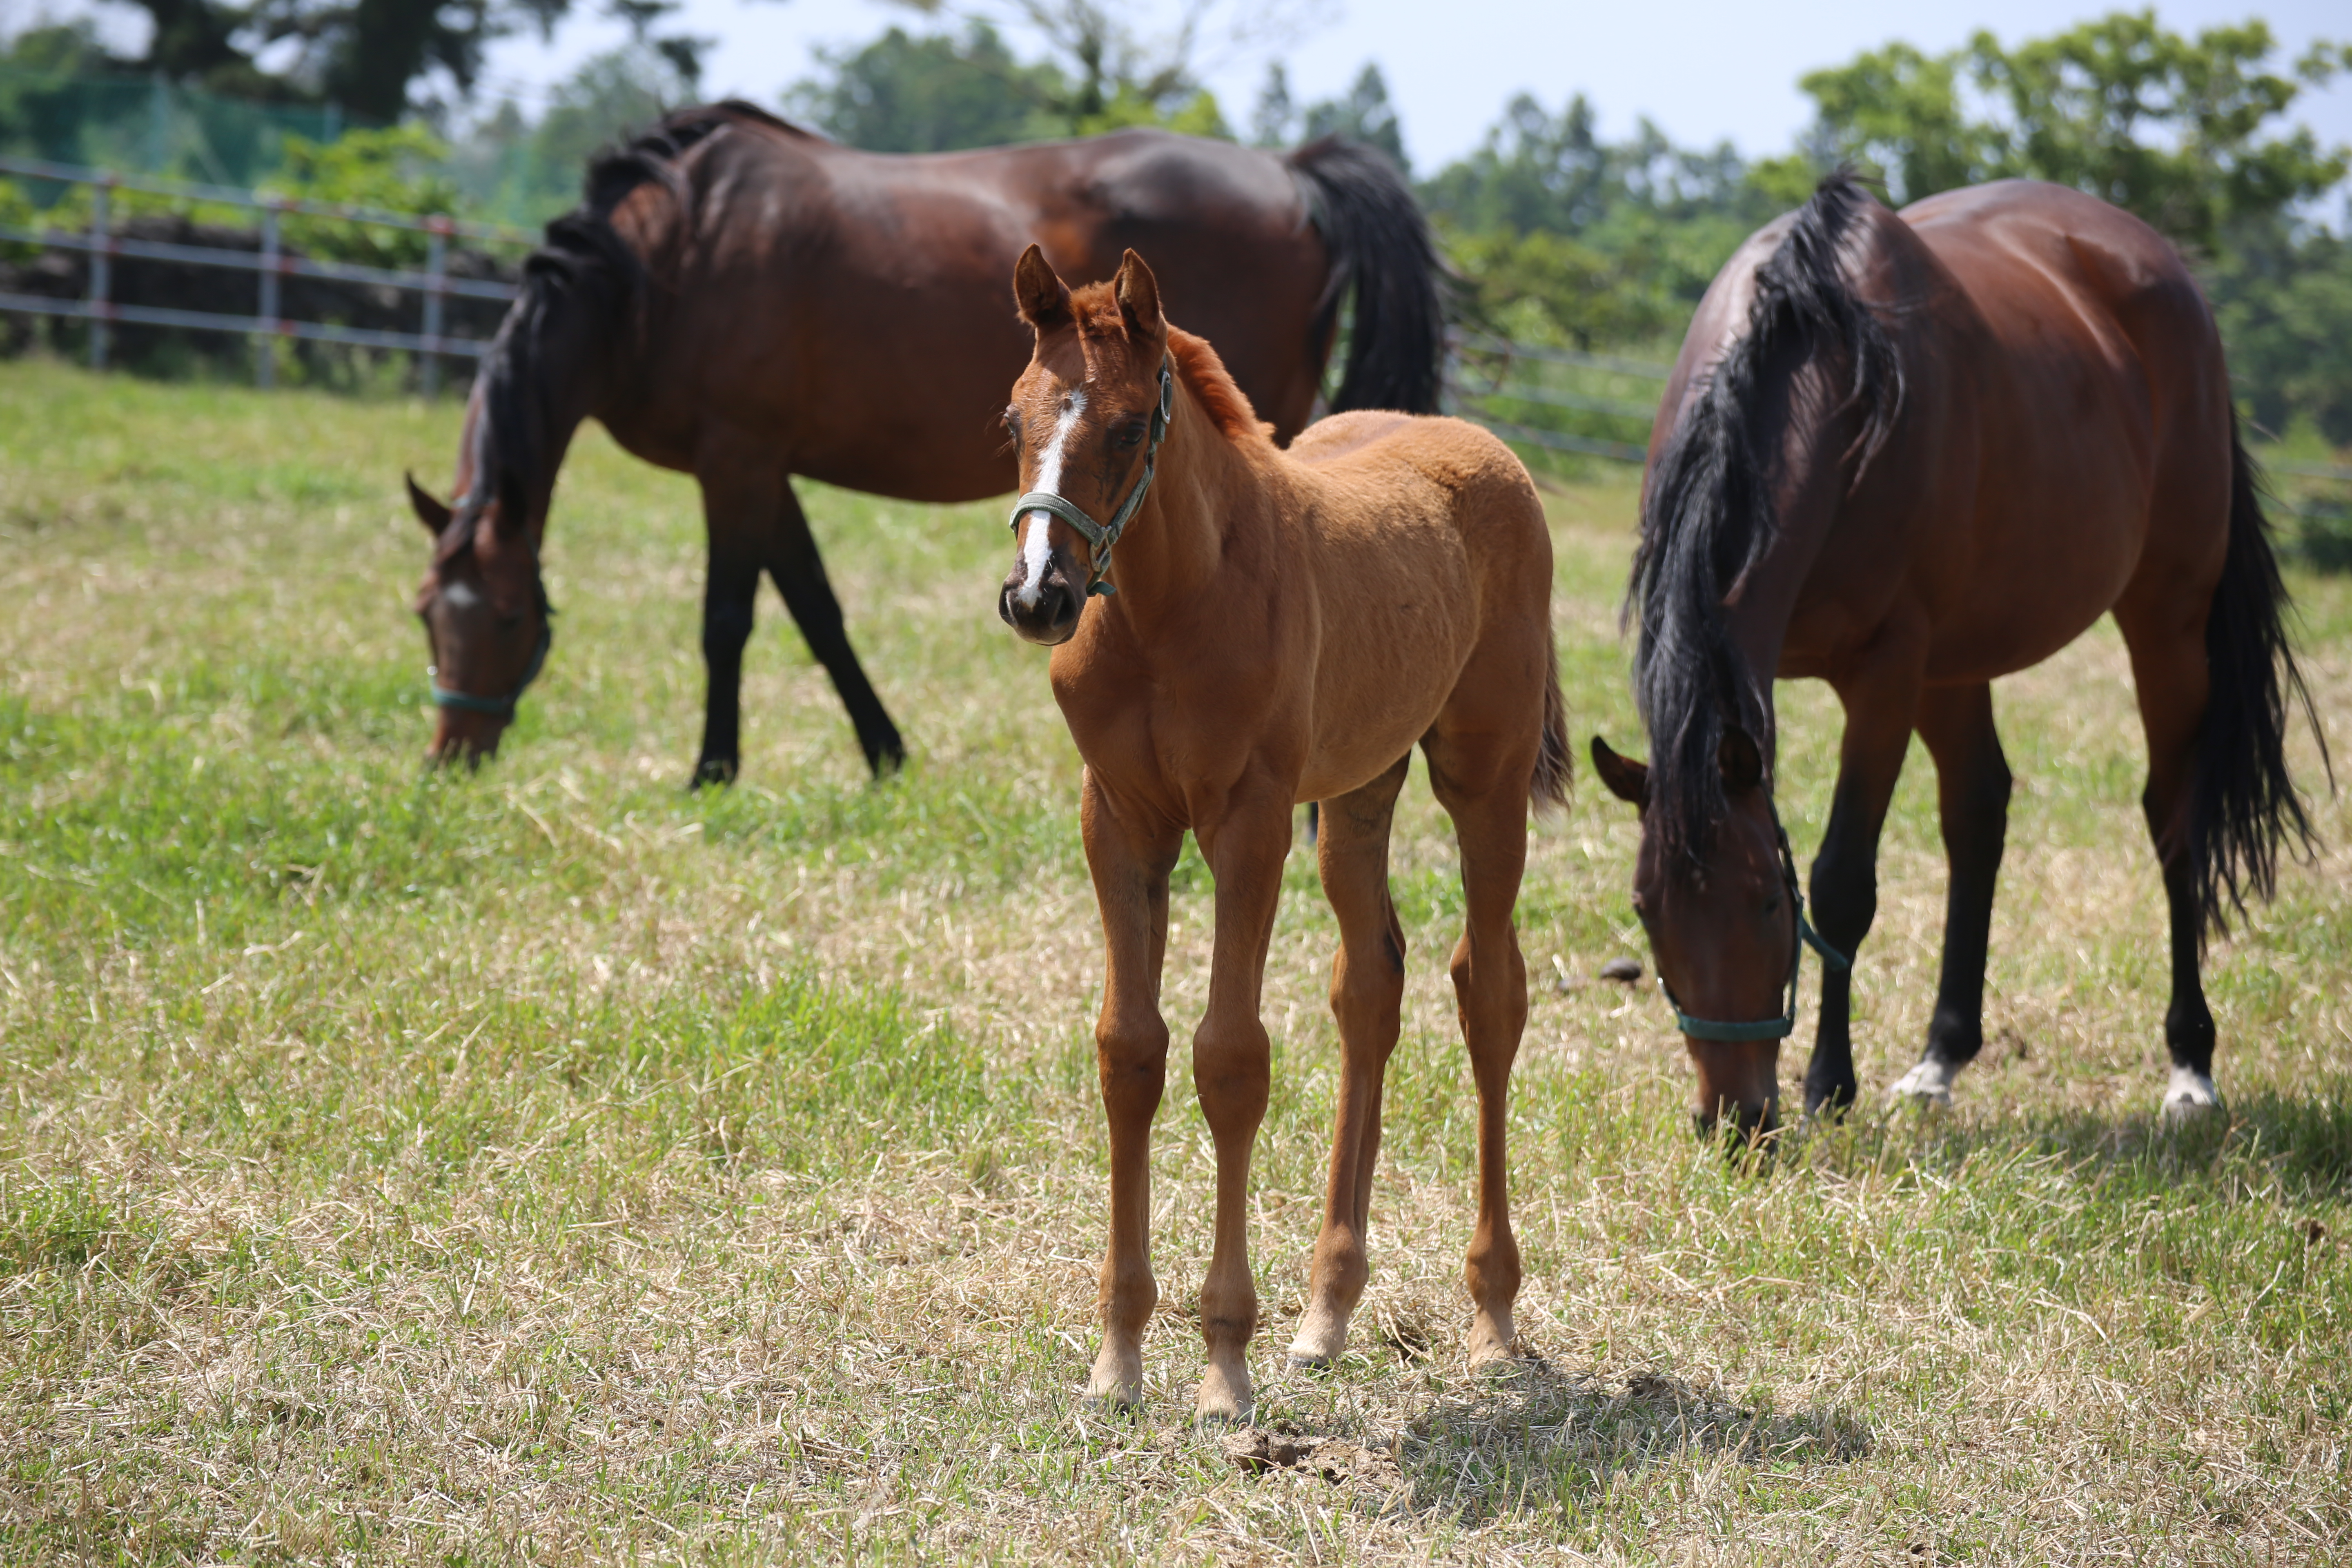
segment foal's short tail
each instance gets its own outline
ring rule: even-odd
[[[1538,815],[1544,815],[1565,806],[1570,779],[1571,753],[1568,737],[1564,702],[1559,679],[1556,637],[1548,636],[1548,666],[1540,742],[1531,790],[1531,801]]]
[[[2225,564],[2209,612],[2206,638],[2210,689],[2200,738],[2190,826],[2191,857],[2206,936],[2225,930],[2228,905],[2242,915],[2248,892],[2268,899],[2273,891],[2279,847],[2307,855],[2315,847],[2315,834],[2288,770],[2284,743],[2291,706],[2299,703],[2320,744],[2322,762],[2333,784],[2332,765],[2317,716],[2294,659],[2285,623],[2289,605],[2261,505],[2262,476],[2233,430],[2231,507]]]

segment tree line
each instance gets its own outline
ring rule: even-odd
[[[2184,35],[2143,12],[2121,12],[2008,47],[1988,33],[1939,55],[1895,42],[1801,79],[1816,115],[1794,149],[1770,157],[1677,144],[1647,120],[1612,140],[1581,94],[1551,108],[1528,94],[1511,100],[1475,151],[1414,181],[1460,274],[1471,323],[1516,340],[1586,350],[1666,353],[1706,283],[1746,233],[1801,200],[1822,172],[1850,163],[1899,205],[1957,185],[2014,175],[2056,180],[2101,195],[2147,219],[2183,248],[2216,301],[2247,410],[2271,434],[2352,446],[2352,248],[2344,205],[2352,150],[2325,146],[2293,117],[2300,95],[2352,68],[2352,45],[2321,44],[2289,60],[2260,20]],[[416,176],[503,216],[544,217],[569,203],[582,162],[597,145],[697,93],[700,44],[661,35],[676,0],[600,0],[636,28],[638,44],[588,62],[534,119],[509,103],[471,120],[428,95],[431,80],[469,89],[488,41],[514,27],[551,26],[577,0],[138,0],[157,26],[142,66],[288,100],[333,92],[387,121],[420,114],[454,132],[448,156]],[[781,93],[784,112],[847,144],[886,152],[942,151],[1150,124],[1272,146],[1337,132],[1379,146],[1411,175],[1402,127],[1378,66],[1367,64],[1344,94],[1300,103],[1276,64],[1239,124],[1202,83],[1199,5],[1173,35],[1150,37],[1092,0],[901,0],[911,23],[819,58],[819,70]],[[37,27],[15,38],[0,62],[76,69],[107,62],[86,26]],[[1276,40],[1297,14],[1263,0],[1233,26]],[[302,42],[268,72],[256,62],[274,40]],[[397,48],[370,32],[412,12]],[[1025,58],[1006,41],[1013,22],[1037,51]]]

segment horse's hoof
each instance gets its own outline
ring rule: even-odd
[[[1951,1088],[1960,1070],[1960,1066],[1930,1059],[1922,1059],[1892,1087],[1891,1099],[1899,1100],[1908,1099],[1921,1104],[1949,1108],[1952,1103]]]
[[[724,787],[731,785],[738,774],[739,763],[733,759],[706,757],[698,760],[688,785],[689,792],[698,791],[707,787]]]
[[[2170,1079],[2162,1107],[2163,1117],[2168,1123],[2178,1124],[2196,1120],[2220,1109],[2221,1102],[2217,1089],[2209,1076],[2192,1068],[2175,1065],[2171,1070]]]

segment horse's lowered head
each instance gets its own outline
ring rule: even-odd
[[[541,583],[535,543],[525,528],[506,522],[499,500],[462,497],[455,508],[434,498],[412,479],[406,481],[411,505],[434,542],[432,561],[414,603],[428,637],[429,673],[437,721],[427,758],[435,764],[461,761],[471,766],[494,754],[521,696],[541,670],[552,637],[551,612]]]
[[[1778,1062],[1781,1041],[1793,1029],[1795,962],[1805,929],[1793,864],[1774,809],[1761,751],[1754,738],[1735,725],[1726,727],[1717,752],[1725,811],[1701,836],[1668,831],[1652,797],[1650,768],[1619,754],[1596,735],[1591,750],[1597,774],[1612,793],[1637,808],[1643,827],[1632,903],[1648,938],[1656,971],[1697,1073],[1693,1114],[1702,1136],[1715,1136],[1726,1117],[1744,1142],[1764,1137],[1778,1129]]]
[[[1013,283],[1017,311],[1036,334],[1033,359],[1016,384],[1003,420],[1018,458],[1023,493],[1011,518],[1018,556],[1000,595],[1000,615],[1021,637],[1038,645],[1059,645],[1075,635],[1087,597],[1114,591],[1106,581],[1112,548],[1147,495],[1173,401],[1168,329],[1152,271],[1130,248],[1112,282],[1072,292],[1033,244],[1016,263]]]

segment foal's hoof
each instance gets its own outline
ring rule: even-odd
[[[2170,1078],[2162,1106],[2162,1113],[2166,1122],[2177,1124],[2193,1121],[2220,1109],[2221,1102],[2218,1091],[2210,1078],[2193,1068],[2176,1066],[2171,1068]]]
[[[1923,1105],[1932,1105],[1948,1108],[1952,1102],[1951,1089],[1960,1071],[1960,1066],[1931,1059],[1922,1059],[1892,1087],[1891,1097],[1896,1100],[1909,1099]]]
[[[1254,1392],[1249,1375],[1244,1365],[1222,1366],[1213,1362],[1202,1380],[1196,1399],[1195,1424],[1197,1427],[1209,1428],[1246,1425],[1254,1409]]]

